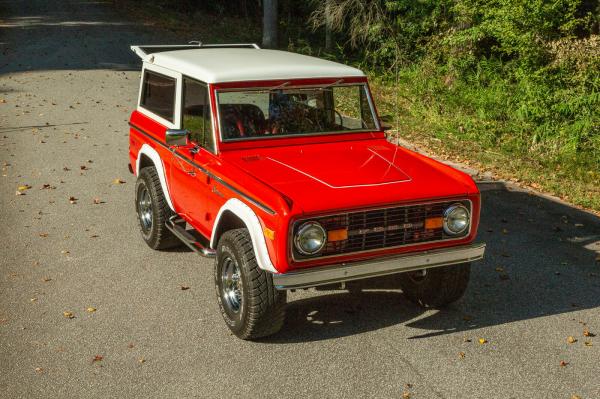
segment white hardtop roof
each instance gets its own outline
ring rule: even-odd
[[[358,69],[334,62],[289,52],[274,50],[247,48],[201,48],[159,52],[142,57],[144,61],[167,68],[207,83],[289,79],[322,78],[365,77],[364,73]]]

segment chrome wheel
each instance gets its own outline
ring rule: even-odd
[[[142,185],[139,190],[138,195],[137,208],[138,206],[138,213],[141,225],[144,232],[148,231],[152,228],[153,220],[153,215],[152,202],[150,194],[146,186]]]
[[[235,260],[228,256],[223,261],[221,276],[223,302],[228,309],[229,310],[234,313],[238,313],[242,306],[242,284],[240,271]]]

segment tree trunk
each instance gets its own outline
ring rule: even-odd
[[[325,47],[327,50],[331,50],[333,46],[332,43],[332,29],[331,12],[330,8],[331,0],[326,0],[326,7],[325,11],[326,23],[325,30],[326,28],[325,35]]]
[[[263,0],[263,47],[268,48],[276,48],[277,46],[278,16],[278,0]]]

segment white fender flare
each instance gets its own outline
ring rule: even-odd
[[[148,156],[153,162],[158,174],[162,190],[164,194],[166,200],[171,210],[175,211],[175,210],[171,201],[170,195],[167,184],[164,170],[164,166],[161,158],[157,151],[153,148],[147,144],[143,144],[138,153],[136,163],[136,176],[139,176],[141,159],[143,154],[144,155]]]
[[[262,269],[274,273],[278,273],[271,261],[268,251],[262,227],[258,218],[254,211],[243,202],[236,198],[231,198],[221,207],[216,218],[213,229],[210,244],[211,248],[215,248],[217,243],[216,240],[216,233],[222,217],[225,211],[230,211],[244,222],[250,234],[258,266]]]

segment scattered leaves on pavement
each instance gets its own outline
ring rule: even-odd
[[[563,360],[561,360],[559,364],[560,364],[561,367],[565,367],[570,364],[568,363],[570,362],[567,362]]]
[[[52,280],[52,278],[48,277],[44,277],[43,280],[44,282],[48,282]]]
[[[191,288],[188,286],[182,285],[180,288],[182,291],[188,290]]]
[[[18,186],[17,190],[22,192],[26,190],[28,190],[32,188],[33,187],[28,184],[26,184]]]
[[[502,267],[496,267],[495,270],[497,272],[504,272],[504,268]]]
[[[63,314],[64,317],[69,319],[73,319],[75,317],[73,313],[69,311],[64,311]]]
[[[478,340],[479,344],[483,344],[482,345],[487,343],[488,341],[484,338],[479,338]]]
[[[123,180],[119,178],[117,178],[113,180],[113,184],[117,185],[122,184],[123,184],[127,183]]]
[[[131,349],[134,348],[134,342],[133,344],[132,342],[128,344],[127,347]]]
[[[464,359],[466,355],[465,354],[464,352],[459,352],[459,358]]]
[[[146,359],[143,357],[142,357],[138,359],[138,362],[141,364],[146,362]]]
[[[92,313],[96,312],[97,309],[93,307],[89,307],[85,310],[87,311],[85,312]]]
[[[585,346],[589,347],[593,346],[593,343],[590,341],[585,341],[584,344]]]
[[[567,342],[570,344],[576,343],[577,341],[577,339],[572,336],[570,336],[567,338]]]
[[[76,204],[78,199],[72,196],[69,197],[69,202],[72,204]]]
[[[102,201],[100,198],[94,198],[93,200],[93,204],[97,205],[100,204],[104,204],[105,202],[106,201]]]
[[[36,367],[35,369],[36,373],[41,373],[45,370],[44,369],[40,367]]]
[[[48,236],[49,234],[45,232],[41,232],[43,233],[39,233],[39,236],[43,238],[49,237]]]
[[[103,360],[103,356],[101,355],[94,355],[96,356],[92,359],[92,363],[97,362],[99,362]]]

